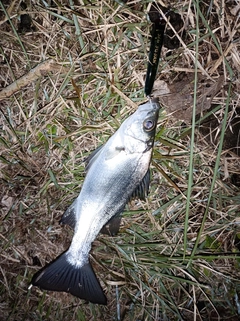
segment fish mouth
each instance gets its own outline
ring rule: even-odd
[[[149,100],[150,103],[154,103],[159,104],[159,99],[156,97],[151,98],[151,96]]]
[[[151,108],[150,111],[148,107],[148,112],[146,107],[146,109],[147,113],[146,118],[151,118],[155,119],[156,123],[157,122],[160,108],[160,105],[155,103],[153,104],[151,104]]]
[[[148,103],[152,104],[150,103],[155,104],[159,104],[159,98],[155,97],[150,97],[147,101],[140,105],[150,104]]]
[[[157,98],[154,98],[149,101],[145,103],[140,105],[139,108],[140,111],[144,111],[147,112],[147,116],[152,116],[157,117],[157,113],[158,114],[160,109],[160,105]]]

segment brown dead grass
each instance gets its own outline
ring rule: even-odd
[[[150,195],[146,203],[135,201],[130,209],[143,211],[125,213],[121,233],[114,239],[101,235],[94,244],[92,253],[93,265],[108,297],[109,305],[104,308],[85,303],[65,293],[43,292],[36,288],[27,289],[32,275],[42,266],[68,248],[73,232],[67,227],[59,226],[58,222],[64,210],[77,195],[84,177],[84,158],[113,133],[122,121],[144,98],[143,90],[146,67],[150,26],[145,14],[149,3],[142,1],[133,1],[131,6],[124,7],[113,1],[74,2],[74,7],[66,1],[52,1],[47,8],[44,2],[35,0],[28,3],[26,8],[21,7],[19,1],[1,1],[0,24],[2,36],[0,40],[0,74],[2,93],[0,91],[0,200],[1,204],[0,219],[1,260],[0,273],[0,320],[117,320],[117,305],[116,284],[120,294],[121,320],[176,320],[176,310],[168,310],[164,302],[156,299],[155,293],[164,298],[163,288],[169,293],[168,303],[171,308],[173,299],[184,320],[237,320],[239,316],[237,297],[240,293],[239,278],[239,255],[236,259],[232,254],[239,251],[239,216],[240,210],[239,187],[232,184],[231,178],[233,174],[240,175],[239,146],[239,68],[240,64],[239,27],[239,6],[237,1],[214,1],[211,8],[208,3],[201,2],[201,10],[220,46],[220,51],[205,25],[200,22],[203,38],[199,45],[199,71],[204,80],[199,86],[202,94],[209,79],[215,83],[221,75],[224,79],[224,85],[211,99],[211,108],[221,106],[209,115],[218,121],[202,123],[196,136],[194,151],[196,156],[190,214],[189,219],[187,256],[191,253],[201,224],[213,175],[227,96],[227,83],[232,82],[228,128],[229,132],[221,158],[219,172],[197,255],[191,273],[180,264],[177,257],[182,257],[184,224],[186,209],[185,196],[180,198],[174,182],[186,196],[188,175],[190,139],[181,123],[189,121],[194,92],[181,91],[179,85],[182,72],[189,76],[194,73],[196,13],[193,1],[164,1],[165,7],[169,4],[180,14],[184,22],[186,35],[179,34],[181,46],[171,51],[164,47],[157,80],[175,88],[181,99],[189,104],[185,110],[179,107],[174,96],[165,91],[161,95],[167,95],[165,128],[162,137],[157,137],[154,158],[159,167],[153,166],[153,176]],[[19,15],[28,13],[32,20],[29,27],[20,31]],[[126,243],[133,247],[132,261],[125,256],[123,250]],[[207,290],[180,280],[185,279],[197,280],[207,286]],[[209,260],[200,256],[210,250],[214,252]],[[157,248],[140,244],[151,241],[158,243]],[[159,253],[169,258],[159,263]],[[3,6],[16,30],[9,23]],[[156,269],[157,279],[152,274],[152,269]],[[219,259],[214,250],[221,252]],[[170,179],[162,178],[165,173]],[[138,300],[135,305],[131,298]]]

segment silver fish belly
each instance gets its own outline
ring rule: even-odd
[[[129,116],[103,146],[99,148],[91,155],[87,161],[86,167],[87,173],[79,196],[67,210],[63,216],[62,222],[68,224],[74,228],[74,235],[69,249],[55,260],[34,275],[31,283],[43,289],[54,291],[63,291],[68,292],[80,298],[94,303],[103,304],[107,303],[106,297],[89,262],[89,253],[91,249],[91,244],[96,238],[102,228],[109,220],[123,211],[126,204],[132,197],[142,196],[148,187],[149,168],[160,106],[157,102],[153,101],[140,105],[136,112]]]

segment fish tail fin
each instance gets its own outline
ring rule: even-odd
[[[55,260],[34,275],[31,282],[33,286],[37,286],[45,290],[56,291],[68,292],[77,297],[84,299],[93,303],[101,304],[106,305],[107,301],[106,297],[98,280],[89,262],[84,265],[80,267],[75,266],[68,262],[66,253],[64,253]]]

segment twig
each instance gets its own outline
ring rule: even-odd
[[[64,68],[62,65],[58,64],[52,59],[48,59],[39,64],[28,72],[28,73],[18,79],[8,86],[3,89],[0,93],[0,100],[2,100],[9,97],[30,83],[47,74],[50,72],[56,72],[60,70],[60,68]]]

